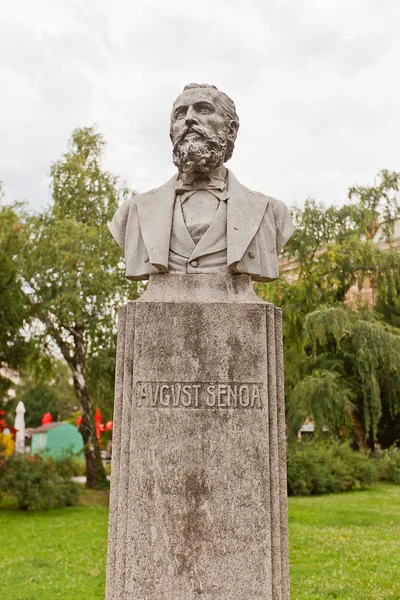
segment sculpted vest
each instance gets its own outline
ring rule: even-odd
[[[192,252],[193,244],[191,238],[183,244],[185,248],[177,246],[179,235],[171,245],[171,236],[175,205],[177,175],[173,176],[165,185],[146,193],[127,198],[117,211],[110,225],[111,232],[124,254],[126,265],[126,274],[129,279],[142,281],[152,274],[163,273],[168,271],[198,273],[225,270],[226,262],[230,272],[248,274],[256,281],[270,281],[279,277],[278,264],[278,255],[293,232],[293,224],[287,207],[278,200],[250,190],[238,182],[232,173],[228,172],[228,186],[229,198],[225,207],[222,201],[220,209],[226,211],[227,226],[225,230],[225,214],[223,226],[218,225],[221,215],[216,216],[210,227]],[[183,220],[183,216],[178,214],[174,220],[174,230],[183,225],[185,237],[189,235]],[[216,226],[220,227],[220,238],[212,233]],[[195,260],[200,264],[196,267],[189,266],[189,260]],[[209,239],[216,239],[216,246],[210,249]],[[185,246],[190,243],[190,249]]]
[[[168,264],[168,270],[172,272],[193,273],[228,272],[227,263],[227,206],[225,201],[220,201],[215,217],[207,230],[196,245],[191,237],[184,220],[181,203],[177,196],[174,206],[171,237]]]

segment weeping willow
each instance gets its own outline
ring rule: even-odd
[[[297,401],[304,406],[303,396],[307,397],[310,413],[317,422],[322,420],[336,428],[345,415],[354,410],[364,427],[367,436],[375,440],[384,402],[386,403],[392,418],[400,413],[400,336],[398,330],[377,320],[369,313],[362,314],[343,307],[323,307],[306,315],[304,322],[304,339],[312,346],[312,352],[309,362],[310,375],[298,383],[292,391],[291,405]]]
[[[287,399],[288,415],[287,422],[291,434],[296,435],[306,417],[311,417],[315,423],[317,432],[321,432],[326,427],[328,432],[335,435],[346,422],[354,407],[352,400],[353,392],[338,372],[323,369],[316,369],[309,375],[298,381],[289,394]]]
[[[285,375],[285,389],[288,423],[295,434],[306,417],[312,417],[320,430],[325,425],[333,436],[343,428],[351,429],[358,440],[375,439],[383,421],[389,419],[394,423],[400,412],[400,248],[396,237],[396,224],[400,218],[400,172],[385,171],[380,173],[372,186],[354,186],[349,191],[349,202],[339,206],[326,206],[311,199],[305,201],[303,207],[293,207],[292,214],[296,229],[285,249],[283,276],[278,281],[257,286],[259,296],[283,308]],[[374,306],[368,309],[360,303],[354,310],[345,306],[349,290],[357,286],[362,289],[366,277],[376,293]],[[385,240],[385,248],[373,241],[378,226]]]

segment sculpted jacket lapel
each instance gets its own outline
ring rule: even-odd
[[[157,189],[153,192],[137,198],[137,207],[141,233],[148,253],[150,263],[157,267],[161,271],[166,272],[168,269],[168,259],[172,225],[173,211],[175,196],[175,184],[177,176],[175,174],[166,184]]]
[[[167,183],[150,194],[146,194],[137,198],[137,208],[141,232],[149,257],[149,261],[161,271],[167,271],[175,196],[175,184],[177,176],[175,174]],[[228,181],[229,198],[227,202],[227,259],[228,267],[240,261],[258,229],[269,202],[268,198],[254,193],[240,184],[229,170]]]
[[[229,198],[227,202],[227,261],[228,267],[240,261],[253,238],[257,232],[269,202],[268,198],[254,193],[240,184],[233,174],[229,170],[228,181],[228,186]]]
[[[227,209],[225,201],[221,201],[216,214],[208,229],[198,243],[191,255],[191,260],[205,255],[214,253],[223,250],[227,247],[226,240],[226,219]]]
[[[172,251],[184,257],[189,258],[195,248],[195,244],[192,239],[186,226],[183,215],[180,201],[177,200],[174,205],[173,222],[171,235],[170,248]]]

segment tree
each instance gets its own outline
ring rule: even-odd
[[[28,217],[25,224],[25,243],[20,255],[20,272],[23,278],[25,292],[29,298],[32,319],[41,324],[41,331],[36,327],[35,337],[47,351],[54,354],[54,345],[58,348],[69,367],[82,414],[81,432],[84,440],[86,464],[87,486],[91,488],[100,487],[106,483],[95,430],[93,406],[89,387],[90,367],[95,357],[99,356],[107,349],[115,346],[116,315],[119,306],[127,298],[128,292],[135,298],[136,284],[128,288],[118,246],[113,241],[107,226],[120,202],[130,192],[118,183],[117,178],[100,168],[105,141],[94,127],[74,130],[67,152],[51,168],[51,185],[53,205],[41,215]]]
[[[88,362],[88,378],[92,396],[95,401],[96,406],[102,411],[104,423],[113,419],[113,405],[114,393],[115,371],[116,364],[115,360],[116,356],[116,339],[114,338],[108,347],[100,350],[94,355],[90,356]]]
[[[297,408],[301,406],[314,416],[318,423],[329,425],[335,433],[346,421],[346,416],[350,416],[350,421],[361,445],[365,445],[365,438],[376,439],[380,420],[385,406],[393,417],[400,413],[400,331],[377,320],[367,311],[355,311],[345,307],[329,307],[325,306],[307,315],[304,322],[305,338],[312,346],[311,360],[309,360],[309,373],[292,388],[291,401]]]
[[[1,184],[0,182],[0,367],[8,367],[15,369],[21,366],[25,358],[27,347],[26,340],[21,334],[21,329],[27,316],[27,309],[26,300],[18,282],[17,256],[21,234],[21,227],[18,213],[19,205],[5,205]],[[11,383],[9,379],[2,377],[0,372],[0,399]]]
[[[73,388],[69,369],[64,361],[53,360],[50,368],[43,368],[36,356],[32,356],[20,374],[20,383],[14,387],[15,395],[13,399],[8,402],[7,408],[9,422],[12,422],[15,415],[15,409],[19,401],[23,402],[26,408],[25,423],[27,427],[40,427],[43,415],[47,412],[51,413],[53,421],[61,421],[71,419],[78,408],[76,395]]]
[[[399,324],[400,288],[400,255],[393,239],[394,225],[400,214],[399,190],[400,174],[383,170],[373,187],[357,186],[350,189],[348,203],[341,207],[331,206],[326,208],[312,200],[307,200],[303,208],[293,208],[293,216],[297,229],[287,248],[287,258],[294,261],[296,275],[291,281],[282,279],[273,284],[259,285],[259,292],[264,298],[282,306],[284,317],[285,377],[288,420],[292,433],[296,432],[306,417],[312,416],[320,430],[324,424],[336,435],[338,430],[347,424],[360,444],[376,439],[382,414],[389,415],[393,420],[400,412],[399,378],[400,374],[400,331],[394,326]],[[351,286],[362,286],[367,277],[376,291],[376,304],[373,312],[362,306],[345,307],[344,303]],[[379,226],[383,232],[388,246],[383,251],[372,240]]]

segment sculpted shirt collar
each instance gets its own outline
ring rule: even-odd
[[[197,191],[203,190],[210,192],[220,200],[227,200],[229,196],[227,189],[227,169],[223,166],[219,168],[204,174],[192,173],[181,173],[176,181],[175,190],[176,194],[181,196],[181,204]]]

